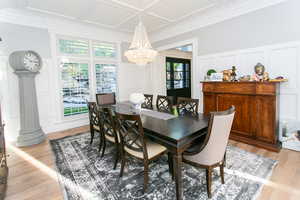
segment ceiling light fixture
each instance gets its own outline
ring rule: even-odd
[[[153,61],[157,55],[157,51],[155,51],[152,47],[150,42],[149,41],[146,29],[141,20],[140,20],[138,25],[135,28],[134,36],[131,44],[129,48],[124,54],[130,62],[132,62],[138,65],[143,66]]]

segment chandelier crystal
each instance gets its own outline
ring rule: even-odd
[[[140,21],[138,25],[135,28],[134,36],[131,44],[129,48],[124,54],[130,62],[136,63],[138,65],[142,66],[153,61],[157,55],[157,51],[153,50],[153,49],[149,41],[145,26],[143,25],[141,21]]]

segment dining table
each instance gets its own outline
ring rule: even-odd
[[[143,127],[145,131],[144,134],[153,141],[162,145],[166,147],[169,155],[172,158],[171,171],[173,174],[175,180],[176,190],[176,196],[177,200],[183,199],[182,171],[182,154],[192,143],[194,141],[207,133],[208,123],[208,117],[202,114],[198,114],[195,116],[178,116],[168,113],[159,112],[155,107],[151,110],[147,109],[136,109],[131,103],[127,102],[119,102],[113,106],[115,111],[119,113],[128,114],[139,114],[141,117]]]

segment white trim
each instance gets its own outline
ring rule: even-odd
[[[190,39],[173,43],[167,45],[161,46],[157,48],[158,51],[162,51],[172,49],[180,46],[184,46],[190,44],[192,44],[192,62],[191,71],[192,75],[191,84],[191,97],[194,98],[198,98],[196,94],[198,93],[196,85],[200,83],[197,83],[197,79],[196,76],[198,72],[197,68],[198,58],[198,38],[193,38],[191,39]]]

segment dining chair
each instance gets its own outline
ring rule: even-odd
[[[224,164],[226,160],[226,149],[228,142],[231,129],[234,118],[235,112],[235,107],[231,105],[231,108],[225,111],[219,112],[211,112],[209,121],[208,132],[203,143],[194,143],[194,145],[190,146],[187,151],[183,152],[183,162],[190,164],[197,167],[206,168],[206,175],[207,189],[208,197],[211,198],[211,194],[212,174],[213,168],[220,167],[221,182],[224,184]]]
[[[144,192],[146,191],[149,178],[148,173],[149,163],[166,152],[166,148],[159,144],[155,143],[150,140],[146,139],[144,135],[144,131],[141,120],[140,115],[122,114],[116,112],[116,115],[118,123],[118,128],[120,136],[121,146],[121,164],[120,177],[124,176],[123,175],[125,164],[126,164],[127,156],[132,156],[138,159],[143,161],[144,167]]]
[[[88,105],[90,126],[91,139],[90,144],[94,143],[93,142],[94,137],[94,133],[95,131],[99,133],[100,138],[99,149],[100,151],[103,141],[103,134],[101,130],[100,117],[99,109],[96,103],[97,102],[87,102]]]
[[[103,157],[105,152],[106,146],[106,142],[112,142],[115,147],[115,160],[113,169],[115,169],[117,165],[119,158],[120,154],[119,145],[119,141],[120,141],[116,128],[116,124],[115,117],[111,108],[105,107],[100,107],[101,117],[102,115],[103,120],[101,120],[101,126],[103,129],[104,140],[103,141],[103,147],[101,157]]]
[[[99,93],[97,94],[96,95],[96,100],[98,105],[111,105],[116,104],[115,93]]]
[[[151,109],[153,109],[153,95],[145,94],[144,95],[145,99],[143,104],[142,102],[142,108]]]
[[[172,113],[173,102],[172,101],[172,97],[168,96],[158,95],[157,97],[156,104],[157,110],[160,112]]]
[[[177,106],[176,106],[178,114],[181,115],[188,115],[197,116],[198,114],[198,109],[199,101],[198,99],[194,99],[183,97],[178,97],[177,100]]]

